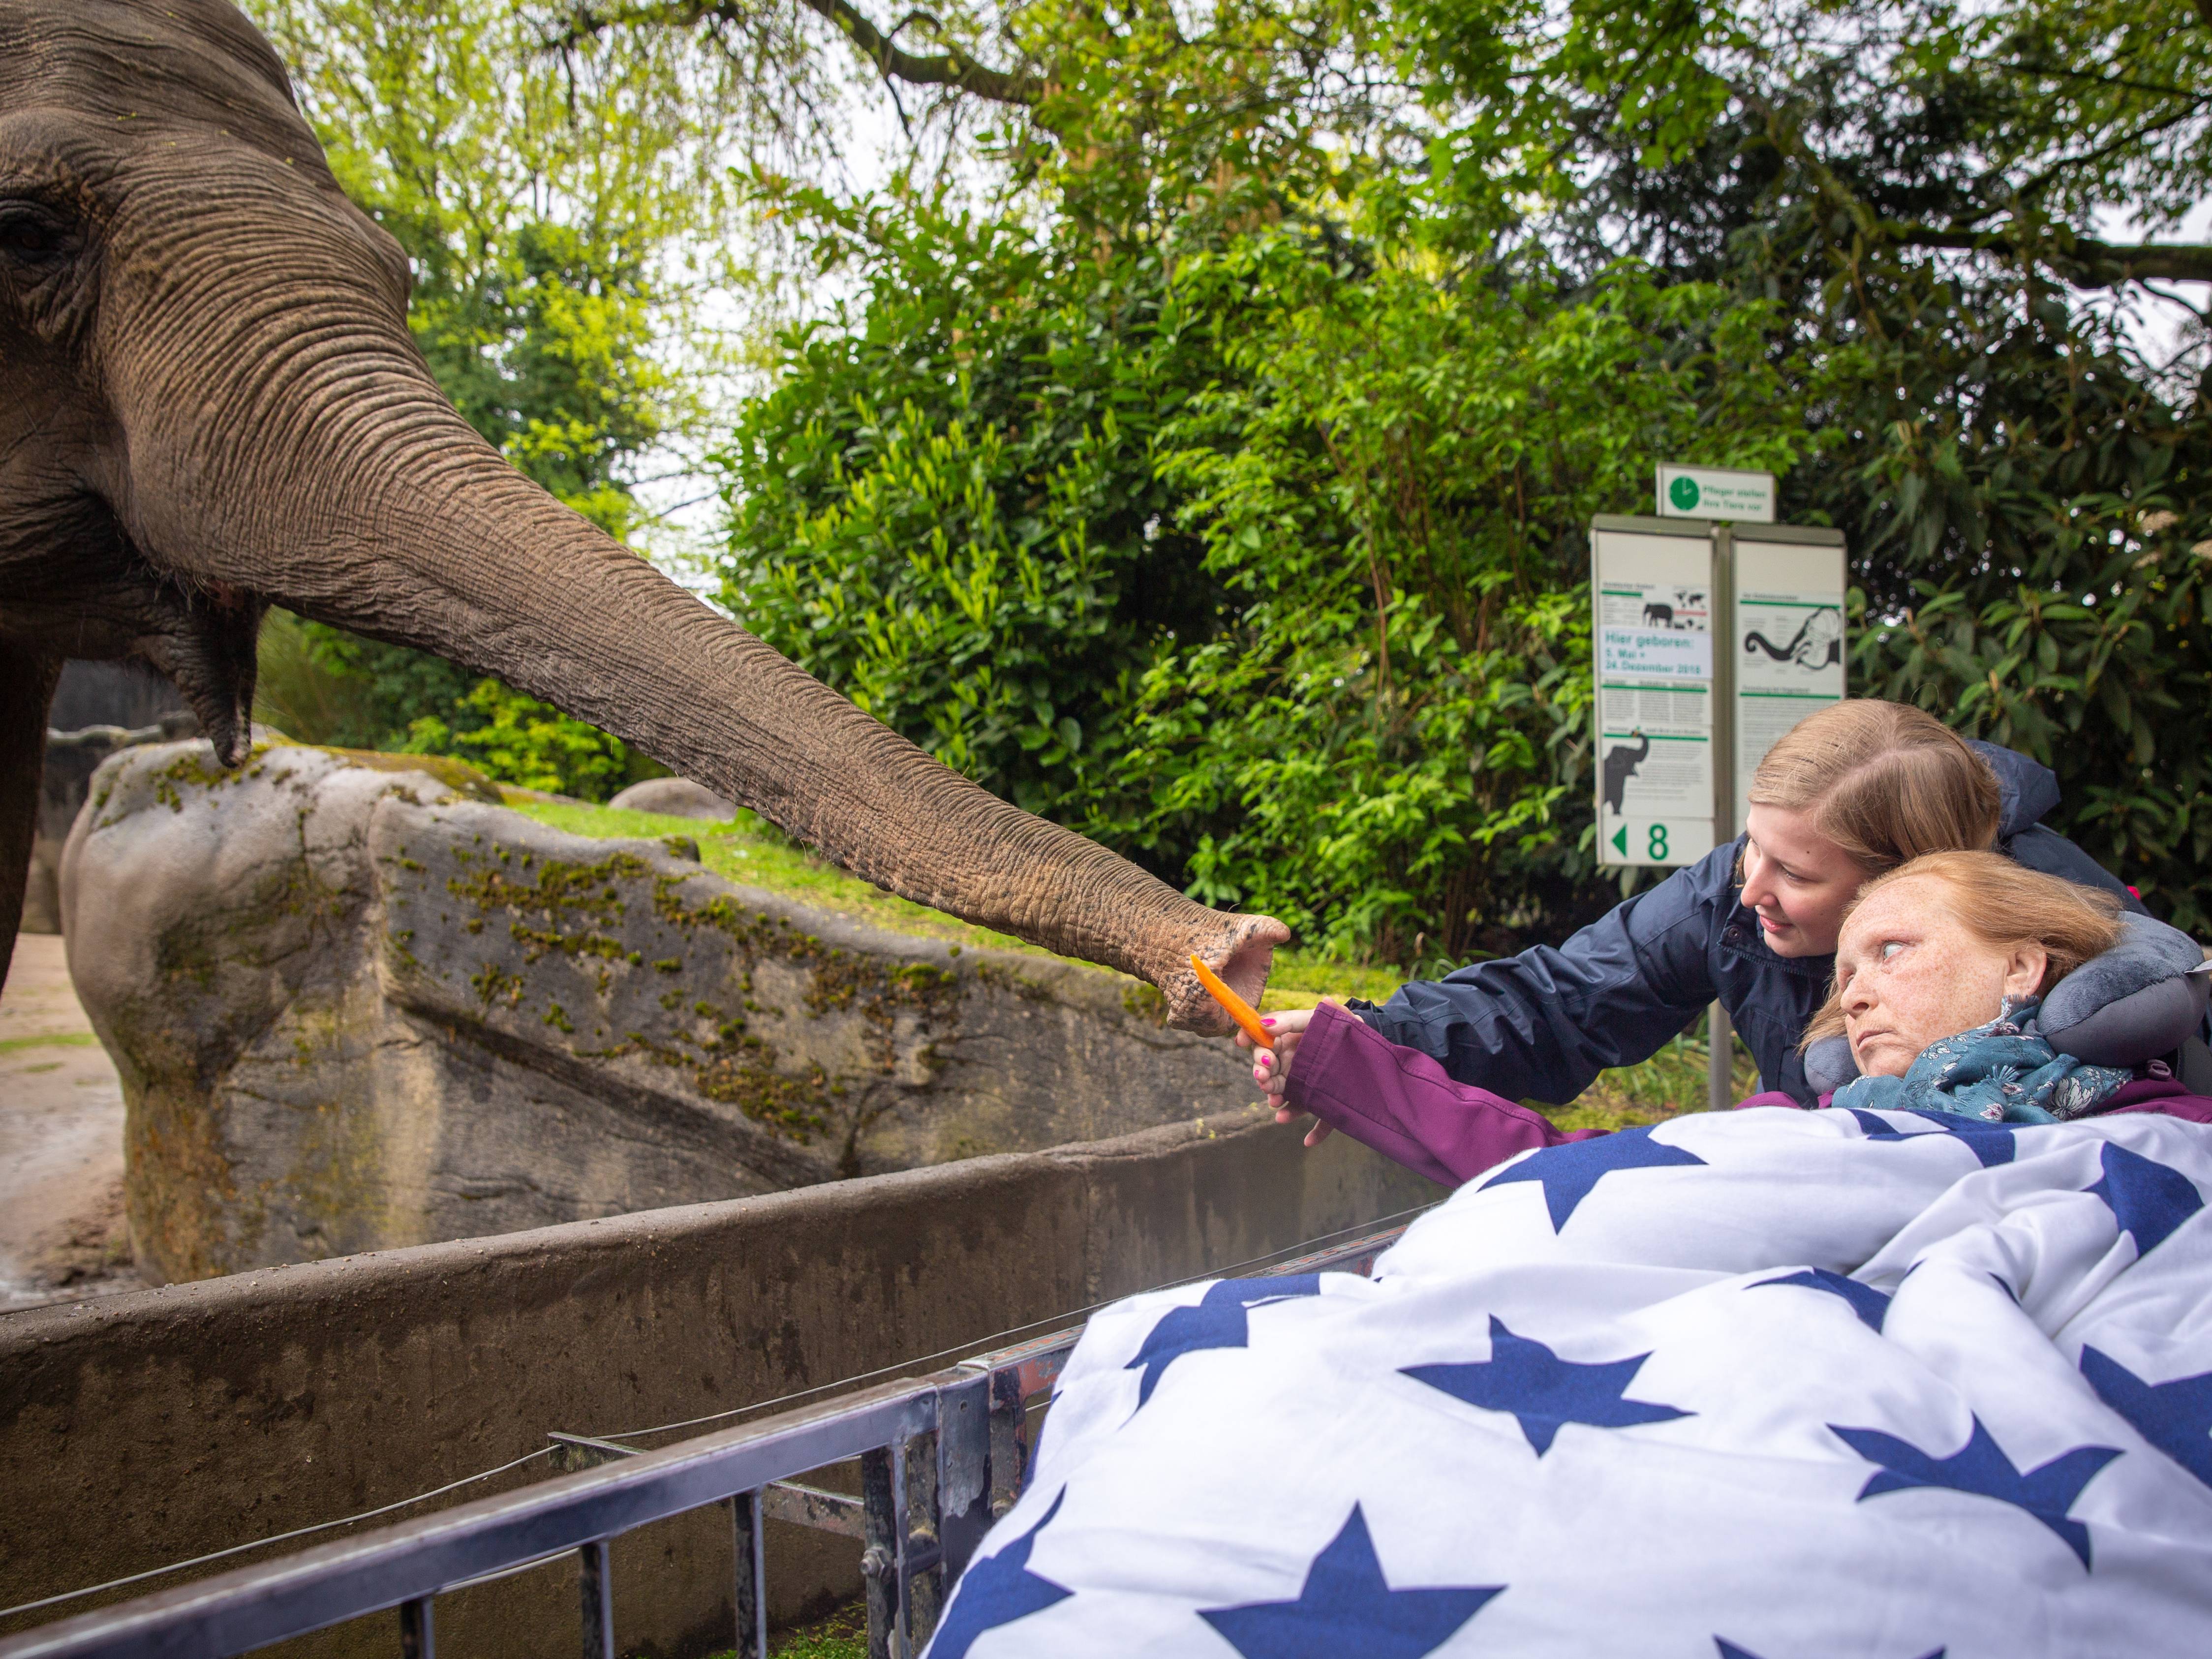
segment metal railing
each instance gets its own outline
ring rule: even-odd
[[[851,1536],[861,1545],[871,1659],[910,1659],[927,1644],[948,1593],[994,1521],[1013,1505],[1027,1468],[1027,1408],[1057,1378],[1083,1329],[1079,1324],[940,1370],[651,1450],[575,1434],[555,1434],[569,1474],[47,1625],[0,1643],[0,1659],[222,1659],[363,1616],[398,1609],[404,1659],[434,1659],[435,1597],[573,1555],[580,1566],[581,1659],[615,1659],[610,1540],[641,1526],[717,1504],[727,1506],[735,1543],[732,1592],[737,1659],[766,1659],[763,1522],[769,1518]],[[1364,1273],[1405,1228],[1396,1225],[1273,1265],[1259,1277],[1336,1270]],[[795,1476],[857,1458],[861,1468],[858,1498],[796,1484]]]

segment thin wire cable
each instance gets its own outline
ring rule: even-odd
[[[1118,1296],[981,1336],[932,1352],[721,1413],[648,1427],[608,1431],[591,1437],[613,1442],[625,1442],[648,1436],[724,1421],[920,1367],[935,1360],[1003,1343],[1024,1332],[1068,1324],[1127,1297]],[[1221,1268],[1212,1269],[1126,1294],[1151,1294],[1210,1279],[1228,1277],[1239,1271],[1279,1259],[1295,1259],[1344,1236],[1378,1231],[1401,1218],[1415,1215],[1434,1207],[1433,1203],[1410,1207],[1377,1219],[1354,1224]]]
[[[504,1464],[392,1503],[337,1519],[317,1523],[103,1583],[0,1610],[0,1620],[191,1568],[232,1556],[371,1519],[498,1475],[559,1450],[550,1446],[531,1452]]]

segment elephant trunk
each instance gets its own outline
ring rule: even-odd
[[[281,538],[251,561],[276,575],[261,591],[307,617],[449,657],[586,719],[751,808],[855,874],[900,896],[1061,952],[1132,972],[1168,992],[1171,1018],[1194,1029],[1220,1029],[1220,1018],[1187,966],[1194,951],[1256,990],[1279,924],[1209,910],[1098,844],[1002,801],[935,760],[708,606],[516,472],[434,392],[403,371],[380,390],[351,381],[346,404],[385,411],[368,431],[338,422],[290,469],[298,496],[263,519]],[[1237,957],[1257,945],[1257,966]]]

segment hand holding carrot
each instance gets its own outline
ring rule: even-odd
[[[1297,1010],[1264,1017],[1263,1022],[1273,1042],[1272,1053],[1262,1048],[1255,1054],[1254,1079],[1262,1089],[1267,1104],[1274,1109],[1277,1122],[1286,1125],[1304,1115],[1286,1104],[1285,1098],[1290,1072],[1302,1035],[1314,1016],[1312,1010]],[[1314,1148],[1334,1132],[1329,1125],[1317,1121],[1304,1139],[1304,1146]],[[1255,1048],[1250,1038],[1241,1032],[1236,1040],[1240,1047]],[[1334,999],[1322,999],[1335,1006]]]

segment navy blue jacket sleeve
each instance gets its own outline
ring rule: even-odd
[[[2127,886],[2069,839],[2037,823],[2001,841],[1998,848],[2026,867],[2064,878],[2077,884],[2115,894],[2124,909],[2138,914],[2149,914]]]
[[[1354,1003],[1352,1011],[1385,1037],[1439,1060],[1451,1078],[1510,1098],[1560,1103],[1573,1099],[1604,1069],[1645,1060],[1683,1030],[1715,999],[1711,939],[1730,894],[1736,847],[1731,842],[1626,902],[1556,947],[1542,946],[1460,969],[1440,981],[1409,982],[1381,1006]]]

